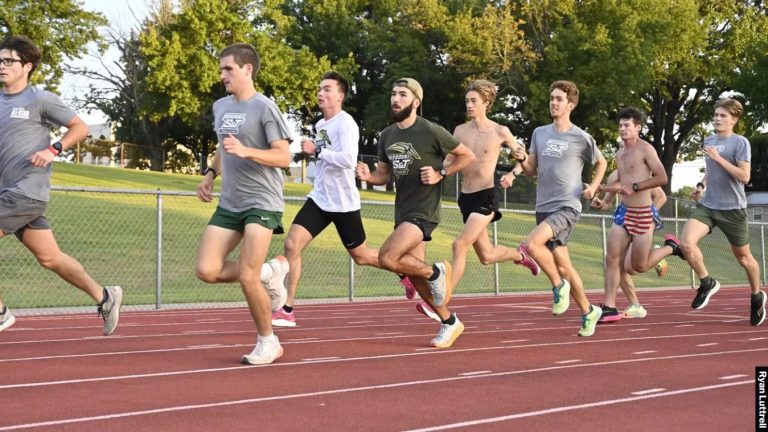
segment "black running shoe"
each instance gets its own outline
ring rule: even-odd
[[[685,260],[680,244],[679,240],[676,236],[671,234],[664,235],[664,245],[672,248],[672,255],[677,256],[682,259]]]
[[[751,306],[750,323],[754,326],[758,326],[763,323],[766,317],[766,304],[767,296],[765,292],[760,291],[759,293],[751,295]]]
[[[720,288],[720,283],[716,280],[714,278],[710,278],[710,284],[701,283],[696,295],[691,305],[692,309],[703,309],[708,303],[710,299]]]
[[[615,307],[611,307],[603,305],[600,305],[602,312],[601,316],[598,321],[598,323],[602,323],[618,321],[622,318],[622,314]]]

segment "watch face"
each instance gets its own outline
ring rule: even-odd
[[[52,147],[59,152],[61,152],[63,147],[61,143],[59,142],[55,142],[57,143],[52,144]]]

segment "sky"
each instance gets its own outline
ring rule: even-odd
[[[149,6],[145,0],[78,0],[85,10],[102,13],[109,20],[109,27],[113,29],[127,31],[148,14]],[[60,90],[63,98],[68,101],[87,92],[90,84],[89,80],[81,76],[70,74],[65,74]],[[73,66],[86,67],[98,70],[102,68],[95,46],[89,48],[90,54],[74,62]],[[105,117],[100,113],[94,113],[80,112],[81,117],[89,124],[105,122]],[[102,58],[107,63],[117,60],[119,55],[117,49],[111,47]]]

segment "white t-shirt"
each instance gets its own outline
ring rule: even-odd
[[[322,149],[316,161],[314,187],[308,195],[322,210],[330,212],[347,212],[360,210],[360,195],[355,183],[355,168],[357,160],[359,137],[359,129],[352,116],[344,111],[340,111],[330,119],[321,119],[315,126],[316,133],[315,144]]]

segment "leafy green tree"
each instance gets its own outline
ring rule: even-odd
[[[700,126],[710,119],[713,102],[734,85],[738,70],[749,66],[749,47],[765,38],[763,28],[766,19],[758,8],[746,2],[719,2],[712,0],[681,0],[674,2],[655,0],[553,1],[522,3],[518,12],[526,19],[528,35],[533,38],[531,44],[540,51],[541,61],[526,83],[528,102],[523,108],[527,115],[536,125],[548,122],[546,107],[549,83],[556,79],[567,79],[577,82],[582,92],[582,100],[574,115],[574,121],[586,127],[601,142],[614,147],[616,134],[613,115],[621,106],[634,105],[649,112],[647,138],[657,150],[669,176],[678,157],[696,151],[701,143],[692,138],[701,137]]]
[[[101,14],[84,10],[79,2],[72,0],[42,1],[30,0],[0,0],[0,39],[10,35],[23,35],[29,37],[42,48],[43,56],[41,65],[32,78],[33,84],[42,84],[50,90],[56,90],[61,80],[67,61],[81,57],[87,53],[87,45],[93,41],[103,48],[103,40],[98,28],[108,23]]]

